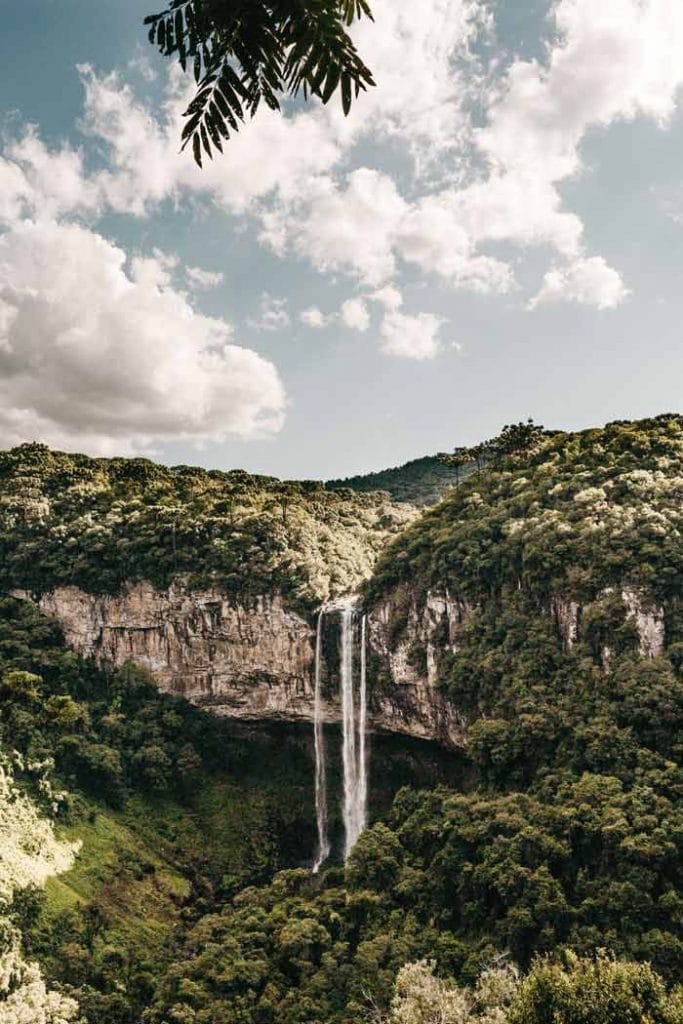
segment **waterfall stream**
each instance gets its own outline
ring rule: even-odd
[[[347,604],[342,607],[341,621],[340,681],[342,704],[342,723],[343,727],[342,742],[344,789],[343,815],[345,832],[345,859],[347,858],[359,834],[357,823],[358,791],[358,767],[356,753],[356,740],[353,674],[353,605]]]
[[[316,874],[330,853],[330,845],[328,835],[328,821],[327,798],[326,767],[321,686],[322,660],[322,629],[324,613],[322,609],[318,616],[316,638],[315,661],[314,722],[315,764],[315,796],[318,842],[318,846],[312,872]]]
[[[367,709],[367,683],[365,639],[366,625],[365,615],[361,620],[360,682],[357,701],[354,684],[354,630],[355,606],[350,602],[342,606],[340,683],[342,702],[344,789],[343,813],[345,830],[345,860],[349,855],[366,824],[367,808],[367,775],[366,752]]]
[[[367,722],[367,619],[364,613],[361,620],[360,641],[360,677],[359,700],[359,719],[358,730],[359,740],[358,763],[358,786],[357,813],[358,835],[364,830],[367,824],[367,753],[366,748]]]
[[[314,722],[315,764],[315,796],[318,842],[313,872],[317,873],[331,852],[328,830],[327,790],[322,689],[322,674],[323,662],[322,641],[323,627],[326,613],[334,611],[340,615],[340,661],[339,665],[342,720],[343,801],[343,819],[345,835],[344,858],[347,859],[359,836],[366,826],[368,789],[367,769],[367,621],[364,614],[360,620],[360,668],[358,693],[354,686],[354,647],[356,619],[355,600],[350,598],[334,602],[321,609],[318,615],[315,656]]]

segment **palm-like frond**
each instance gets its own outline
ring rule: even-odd
[[[366,0],[172,0],[164,10],[145,19],[150,28],[149,39],[166,56],[176,56],[184,71],[191,67],[197,90],[185,113],[186,119],[182,134],[182,148],[191,143],[196,162],[201,166],[204,154],[212,158],[214,150],[223,151],[223,144],[247,117],[253,116],[262,100],[270,109],[279,110],[281,95],[316,95],[326,104],[338,90],[345,114],[349,112],[354,97],[374,84],[372,75],[361,59],[347,30],[357,18],[373,16]]]

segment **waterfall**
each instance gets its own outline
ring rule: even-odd
[[[315,766],[315,796],[318,842],[318,846],[312,872],[316,874],[329,855],[327,796],[325,748],[322,707],[321,679],[322,661],[322,628],[324,613],[322,609],[318,616],[317,624],[315,658],[314,722]]]
[[[359,704],[359,724],[358,728],[359,738],[358,773],[358,810],[357,817],[359,834],[366,828],[367,822],[367,755],[366,751],[367,719],[367,619],[365,613],[361,620],[360,651],[360,681]]]
[[[364,615],[361,621],[360,687],[358,696],[357,723],[353,673],[354,606],[350,602],[342,607],[341,630],[341,663],[340,667],[341,683],[343,734],[342,739],[344,778],[344,794],[345,860],[349,855],[366,824],[367,810],[367,779],[366,746],[367,711],[366,653],[365,646],[366,621]]]
[[[333,611],[340,613],[340,687],[342,718],[343,803],[343,820],[345,833],[344,858],[347,859],[360,834],[366,828],[368,791],[367,770],[367,622],[365,615],[360,618],[360,669],[358,693],[354,689],[354,668],[355,600],[345,599],[327,605],[319,612],[316,637],[314,708],[315,772],[315,794],[318,842],[313,872],[317,873],[329,854],[328,819],[322,697],[322,629],[326,612]]]
[[[340,681],[342,704],[342,723],[343,727],[342,742],[344,789],[343,813],[345,833],[345,859],[347,858],[359,834],[357,823],[358,771],[356,755],[356,741],[353,681],[353,608],[351,604],[345,604],[341,611]]]

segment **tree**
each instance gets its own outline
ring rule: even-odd
[[[469,449],[463,446],[459,446],[454,449],[452,453],[445,453],[439,456],[440,459],[444,464],[454,468],[456,475],[456,487],[459,486],[461,479],[461,469],[473,461],[473,457]]]
[[[349,113],[353,97],[374,84],[372,74],[360,57],[347,30],[360,16],[373,17],[367,0],[172,0],[162,12],[148,16],[150,42],[165,56],[175,57],[185,72],[190,66],[196,83],[195,95],[185,112],[186,121],[182,133],[183,148],[191,141],[195,160],[201,168],[203,153],[213,159],[213,150],[223,151],[223,144],[248,116],[254,116],[262,100],[271,109],[280,110],[280,96],[315,95],[325,103],[339,90],[345,115]]]
[[[497,456],[516,455],[529,455],[546,434],[545,428],[541,425],[535,424],[532,418],[528,418],[526,422],[522,421],[515,424],[504,425],[500,435],[491,442]]]
[[[570,952],[566,953],[564,965],[546,960],[537,960],[521,987],[510,1016],[510,1024],[544,1024],[551,1021],[560,1024],[645,1024],[680,1024],[683,1020],[683,994],[680,987],[669,993],[659,975],[654,972],[649,964],[618,961],[604,951],[599,951],[594,958],[581,958]]]

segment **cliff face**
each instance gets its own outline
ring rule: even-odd
[[[60,587],[35,599],[42,611],[60,621],[68,643],[81,655],[119,666],[130,660],[150,670],[162,690],[182,696],[221,715],[247,719],[313,720],[315,632],[306,620],[285,608],[280,596],[260,596],[247,606],[233,603],[217,590],[191,590],[184,581],[177,581],[166,590],[156,590],[149,582],[126,587],[118,596],[96,596],[74,587]],[[369,662],[379,670],[370,674],[370,728],[438,740],[452,747],[460,744],[462,730],[456,714],[447,710],[436,688],[436,676],[433,670],[424,677],[411,668],[403,646],[393,650],[387,630],[392,611],[387,605],[368,621]],[[324,667],[325,719],[329,722],[341,721],[339,688],[334,667]],[[441,620],[438,601],[427,618],[415,622],[421,642]],[[326,615],[327,650],[336,649],[338,642],[338,618],[333,610]],[[16,591],[16,596],[32,600],[28,592]]]
[[[382,710],[383,716],[395,721],[410,719],[412,734],[435,739],[449,746],[463,745],[466,724],[457,709],[443,699],[439,688],[441,660],[444,654],[456,648],[458,636],[472,610],[468,603],[445,592],[429,592],[421,606],[408,588],[397,588],[374,608],[368,619],[368,639],[373,658],[372,678],[374,699]]]
[[[61,622],[68,643],[81,655],[120,666],[129,660],[148,669],[164,691],[180,695],[199,705],[211,705],[216,711],[236,717],[307,718],[310,709],[313,651],[310,626],[300,617],[284,609],[280,597],[257,597],[249,607],[231,603],[218,590],[191,590],[179,580],[161,592],[146,582],[127,587],[117,596],[96,596],[74,587],[58,588],[38,598],[40,610]]]
[[[179,695],[220,715],[238,718],[294,721],[313,720],[315,631],[305,619],[287,609],[278,595],[262,595],[248,605],[235,604],[217,590],[195,590],[179,579],[166,590],[156,590],[149,582],[128,586],[117,596],[96,596],[74,587],[58,588],[36,599],[41,610],[61,622],[67,641],[79,654],[119,666],[131,661],[150,670],[162,690]],[[388,593],[368,615],[367,630],[370,728],[436,741],[451,748],[462,747],[467,724],[457,708],[442,698],[440,683],[444,676],[443,657],[457,649],[460,635],[475,607],[445,590],[428,592],[420,601],[406,584]],[[628,617],[638,629],[641,656],[651,658],[661,655],[664,643],[664,612],[636,590],[625,588],[620,595]],[[338,671],[339,617],[333,609],[325,613],[323,684],[325,721],[341,721]],[[557,597],[548,610],[556,624],[559,640],[568,650],[581,638],[582,622],[590,607]],[[606,647],[602,652],[603,665],[608,669],[612,652]],[[16,592],[16,596],[32,599],[27,592]]]
[[[663,653],[665,642],[665,618],[664,609],[645,593],[631,586],[625,586],[618,592],[625,610],[626,621],[634,625],[638,636],[640,657],[651,659],[658,657]],[[566,650],[570,650],[581,639],[583,618],[594,607],[590,604],[583,605],[574,600],[557,597],[552,601],[550,610],[555,620],[560,637]],[[611,660],[611,649],[606,645],[602,651],[603,666],[607,669]],[[603,590],[599,600],[615,594],[615,589],[610,587]]]

